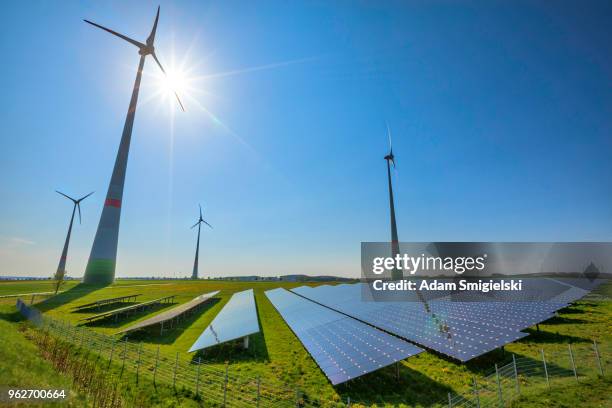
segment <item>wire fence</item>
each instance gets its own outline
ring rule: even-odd
[[[567,385],[567,379],[572,378],[578,383],[586,381],[598,376],[602,376],[612,368],[612,348],[610,343],[599,344],[594,341],[590,343],[568,343],[565,348],[546,351],[542,348],[537,355],[529,356],[518,356],[513,354],[511,362],[502,366],[495,365],[494,370],[488,375],[478,380],[474,379],[464,394],[448,394],[448,400],[441,402],[439,406],[476,408],[495,407],[504,407],[512,400],[520,396],[523,391],[537,387],[545,389],[561,382]]]
[[[97,362],[118,369],[121,381],[131,381],[137,385],[144,381],[171,386],[175,389],[192,392],[193,396],[206,402],[207,406],[236,407],[344,407],[359,404],[348,401],[328,401],[305,395],[297,388],[251,376],[243,376],[232,373],[231,366],[227,362],[224,369],[211,366],[200,360],[185,360],[178,352],[174,355],[161,354],[159,346],[156,351],[143,348],[142,343],[129,342],[126,337],[122,340],[45,316],[19,299],[16,304],[19,312],[47,335],[51,335],[97,356]],[[478,408],[493,407],[504,407],[528,388],[549,388],[556,383],[573,377],[578,383],[597,376],[602,376],[612,369],[612,343],[582,343],[568,344],[564,349],[550,347],[546,352],[543,348],[534,356],[512,355],[512,361],[504,365],[494,367],[488,375],[473,380],[463,393],[449,393],[447,398],[434,406]]]
[[[171,355],[161,353],[159,347],[155,350],[145,349],[141,343],[128,342],[126,337],[122,340],[45,316],[35,309],[18,300],[17,305],[19,312],[43,332],[53,336],[96,355],[99,363],[117,367],[122,381],[131,381],[137,385],[144,381],[172,386],[174,389],[192,392],[194,396],[213,406],[230,407],[304,407],[300,390],[269,382],[263,382],[260,378],[240,376],[231,372],[231,367],[227,362],[224,369],[209,366],[201,360],[187,360],[178,353]]]

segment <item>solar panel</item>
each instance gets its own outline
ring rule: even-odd
[[[259,332],[259,325],[253,291],[252,288],[244,291],[235,293],[206,329],[202,333],[188,351],[191,352],[210,347],[218,344],[237,339]]]
[[[308,287],[304,286],[291,290],[300,295],[418,344],[462,361],[466,361],[528,335],[519,331],[553,317],[555,312],[587,294],[589,290],[597,286],[600,282],[587,283],[584,279],[575,282],[569,279],[530,278],[528,289],[516,302],[516,298],[501,291],[487,294],[461,293],[448,293],[441,297],[431,298],[424,296],[419,300],[414,292],[407,293],[406,298],[413,297],[412,301],[396,302],[384,302],[364,301],[362,297],[362,284],[344,284],[333,286]]]
[[[297,337],[334,386],[422,352],[422,349],[396,337],[383,332],[363,323],[334,311],[281,288],[265,291],[268,298]]]
[[[446,304],[438,300],[431,301],[425,304],[417,301],[411,302],[380,302],[362,301],[360,284],[345,284],[347,285],[330,286],[322,289],[299,287],[293,291],[323,305],[360,320],[380,329],[399,336],[420,345],[462,361],[466,361],[511,342],[526,336],[526,334],[498,324],[493,320],[485,324],[471,320],[467,313],[461,313],[454,302],[447,301]],[[472,313],[485,312],[491,304],[472,305]]]
[[[154,316],[150,318],[137,323],[124,329],[116,334],[120,334],[142,329],[153,325],[160,324],[162,325],[162,331],[164,322],[177,318],[189,312],[215,296],[219,291],[212,292],[200,295],[190,301]]]
[[[168,304],[172,302],[176,295],[171,295],[160,298],[124,307],[101,313],[84,318],[79,321],[87,321],[88,323],[94,320],[100,319],[104,319],[110,317],[114,317],[116,321],[121,314],[126,315],[158,305],[165,303]]]

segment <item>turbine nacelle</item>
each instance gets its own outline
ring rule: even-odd
[[[74,205],[78,210],[79,219],[79,223],[81,223],[81,212],[80,203],[85,199],[90,196],[94,193],[93,191],[90,193],[78,199],[75,199],[57,190],[56,191],[57,193],[67,198],[72,201]]]
[[[213,228],[209,223],[204,220],[202,214],[202,209],[200,204],[199,206],[199,217],[197,221],[191,228],[192,229],[197,226],[198,226],[203,223],[210,227],[211,229]]]
[[[150,55],[154,55],[154,52],[155,50],[153,45],[146,45],[144,46],[139,48],[139,55],[144,56]]]
[[[391,152],[383,158],[393,164],[394,168],[395,166],[394,156],[392,152]]]

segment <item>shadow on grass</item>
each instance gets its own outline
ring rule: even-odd
[[[588,323],[589,321],[587,320],[575,318],[570,318],[563,316],[556,316],[544,322],[547,325],[556,325],[569,324]]]
[[[44,312],[60,307],[75,300],[85,296],[95,291],[105,288],[107,285],[89,285],[80,283],[72,288],[46,299],[41,302],[35,304],[35,306],[39,311]]]
[[[155,344],[173,344],[183,333],[187,329],[205,313],[221,300],[218,298],[213,298],[202,304],[202,306],[187,316],[183,316],[180,321],[174,323],[171,329],[167,321],[164,324],[164,333],[160,335],[161,324],[156,324],[150,327],[127,334],[134,341],[140,341]]]
[[[111,303],[101,306],[95,306],[74,310],[71,311],[71,313],[89,313],[87,314],[96,313],[101,313],[112,310],[117,309],[121,307],[126,307],[134,305],[140,302],[115,302]]]
[[[118,328],[128,323],[130,323],[140,319],[145,315],[159,311],[175,304],[176,303],[159,303],[144,309],[138,310],[128,315],[122,314],[118,316],[115,322],[115,316],[112,316],[94,321],[81,323],[82,326],[93,327]]]
[[[537,331],[537,329],[530,328],[522,331],[529,334],[529,336],[519,340],[517,342],[539,343],[590,343],[593,341],[591,339],[563,334],[555,333],[548,331],[543,330]]]
[[[430,406],[440,402],[441,397],[453,391],[453,389],[399,362],[399,377],[397,377],[397,366],[394,364],[334,387],[345,403],[350,396],[351,402],[359,403],[368,406],[375,404],[405,404],[409,406]]]
[[[4,320],[13,323],[25,320],[25,318],[16,310],[15,310],[11,312],[1,312],[0,315],[0,320]]]
[[[249,348],[245,349],[243,345],[243,338],[238,339],[223,343],[197,352],[193,354],[192,361],[197,361],[199,357],[203,361],[211,363],[221,363],[228,362],[231,364],[241,362],[250,362],[269,363],[269,357],[265,337],[262,331],[249,336]]]
[[[601,313],[601,312],[590,309],[599,306],[596,304],[590,304],[582,303],[582,301],[579,305],[569,306],[565,308],[561,309],[560,308],[557,312],[560,314],[590,314]],[[589,310],[584,310],[583,308],[588,306]]]

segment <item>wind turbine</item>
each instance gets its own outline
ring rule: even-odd
[[[93,194],[92,192],[78,199],[75,199],[61,192],[56,190],[57,193],[67,198],[73,202],[73,208],[71,216],[67,234],[62,252],[56,273],[54,278],[58,283],[56,286],[56,294],[59,289],[59,287],[65,275],[65,267],[66,263],[69,244],[75,213],[78,208],[79,222],[81,224],[81,212],[80,203],[86,198]]]
[[[391,164],[395,170],[395,156],[393,155],[391,133],[387,123],[387,132],[390,148],[389,152],[384,158],[387,163],[388,184],[389,192],[390,220],[391,228],[391,245],[392,257],[395,258],[399,253],[399,242],[397,230],[392,183],[391,174]],[[392,271],[392,280],[399,280],[403,279],[403,273],[401,269],[394,268]]]
[[[112,175],[99,223],[84,276],[84,282],[91,284],[110,284],[114,280],[122,200],[130,144],[140,85],[144,65],[146,56],[151,55],[163,73],[166,74],[155,53],[154,42],[159,16],[160,7],[158,7],[152,30],[145,43],[142,43],[88,20],[84,21],[120,38],[137,47],[140,59],[132,94]],[[183,112],[184,108],[176,92],[174,93]]]
[[[196,249],[195,257],[192,275],[191,279],[198,279],[198,266],[199,252],[200,236],[201,224],[203,223],[207,225],[212,229],[212,226],[203,219],[202,214],[202,209],[200,204],[199,207],[199,220],[190,228],[192,229],[198,225],[198,231]]]

